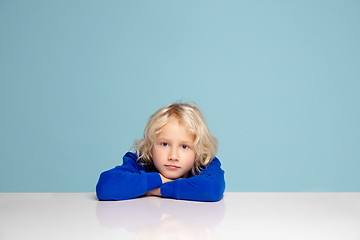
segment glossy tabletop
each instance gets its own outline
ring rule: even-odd
[[[360,240],[360,193],[226,193],[224,198],[218,202],[197,202],[177,200],[154,197],[144,197],[131,200],[106,202],[98,201],[94,193],[0,193],[0,240],[35,239],[155,239],[185,240],[198,239],[254,239],[292,240],[296,239],[317,240]]]

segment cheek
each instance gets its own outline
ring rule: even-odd
[[[152,158],[154,165],[157,160],[158,158],[158,152],[156,148],[154,147],[152,151]]]
[[[191,169],[193,166],[195,162],[195,153],[192,152],[190,153],[186,156],[187,161],[186,159],[186,164],[187,168]]]
[[[153,162],[155,165],[160,162],[163,157],[164,153],[163,155],[163,151],[161,151],[161,148],[158,148],[154,147],[152,151],[153,158]]]

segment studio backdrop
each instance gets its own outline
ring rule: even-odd
[[[122,163],[122,156],[131,149],[134,140],[142,138],[144,127],[151,114],[164,105],[177,101],[194,101],[202,109],[212,133],[219,141],[218,157],[225,172],[227,186],[226,191],[250,192],[315,192],[360,191],[360,1],[335,1],[227,1],[144,1],[89,1],[1,0],[0,8],[0,192],[93,192],[100,173]]]

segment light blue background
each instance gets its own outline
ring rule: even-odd
[[[0,192],[93,192],[100,173],[122,163],[122,155],[131,148],[134,140],[140,138],[149,116],[160,107],[180,99],[195,101],[202,109],[212,132],[221,143],[218,155],[226,172],[227,191],[360,191],[360,1],[139,1],[19,1],[1,0],[0,5],[0,155]]]

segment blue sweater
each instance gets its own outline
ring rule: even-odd
[[[215,157],[212,161],[209,166],[204,169],[199,175],[194,176],[190,173],[188,178],[177,179],[177,180],[163,184],[160,175],[155,168],[148,168],[137,164],[137,155],[128,151],[123,158],[123,164],[112,169],[102,173],[97,184],[96,189],[97,196],[99,200],[121,200],[132,199],[143,195],[149,191],[160,187],[161,195],[164,197],[179,199],[199,201],[218,201],[222,199],[225,188],[224,172],[221,168],[220,161]]]

